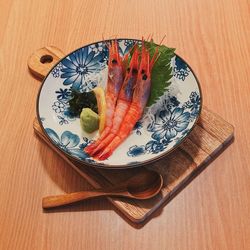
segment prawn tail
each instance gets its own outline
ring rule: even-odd
[[[95,143],[92,143],[90,144],[84,148],[84,152],[86,152],[88,154],[92,153],[91,152],[95,147]]]
[[[118,136],[115,136],[115,137],[110,144],[97,154],[95,157],[96,158],[101,161],[105,160],[106,159],[110,156],[111,156],[115,149],[121,144],[123,140]]]
[[[118,134],[113,137],[112,140],[107,146],[103,147],[102,148],[95,156],[98,160],[104,160],[111,156],[114,151],[129,135],[133,129],[134,126],[140,117],[141,113],[135,108],[137,107],[131,108],[131,106],[127,114],[124,119],[120,128]]]
[[[111,134],[108,135],[105,139],[101,141],[97,147],[93,150],[92,149],[91,156],[93,156],[95,159],[96,157],[96,155],[100,152],[106,147],[108,146],[106,145],[109,145],[116,135],[111,133]]]
[[[90,144],[86,147],[85,146],[84,150],[87,154],[92,155],[92,153],[99,145],[105,137],[107,137],[111,129],[110,127],[106,127],[101,134],[101,136],[94,142]]]

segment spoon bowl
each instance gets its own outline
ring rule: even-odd
[[[144,171],[140,174],[135,176],[130,179],[129,180],[127,184],[127,190],[131,195],[131,197],[133,197],[137,199],[146,199],[150,198],[154,196],[160,191],[163,184],[163,179],[161,175],[154,171]]]
[[[109,188],[84,191],[60,195],[44,197],[42,201],[42,208],[49,208],[56,207],[96,197],[110,196],[114,196],[125,197],[136,199],[147,199],[151,198],[159,193],[162,187],[163,183],[163,179],[161,175],[154,171],[145,169],[129,179],[118,186],[110,187]]]

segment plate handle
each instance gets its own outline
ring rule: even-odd
[[[48,73],[59,60],[65,56],[65,55],[61,50],[56,47],[52,46],[48,46],[41,48],[36,51],[29,57],[28,62],[28,67],[31,73],[36,77],[43,80]]]

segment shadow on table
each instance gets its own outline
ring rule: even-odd
[[[51,180],[62,190],[61,194],[64,193],[70,193],[79,191],[84,190],[89,190],[94,188],[86,181],[71,167],[58,155],[52,150],[45,150],[48,146],[43,143],[39,143],[40,156],[45,170]],[[51,213],[58,212],[71,212],[86,211],[109,210],[113,210],[113,206],[104,198],[99,198],[95,199],[92,199],[74,203],[72,205],[68,205],[60,207],[43,210],[45,212]],[[49,193],[44,196],[55,195],[54,193]]]
[[[44,213],[56,213],[75,212],[94,211],[98,211],[103,210],[101,211],[108,210],[113,210],[113,206],[104,198],[98,198],[96,199],[91,199],[79,202],[74,203],[67,205],[54,208],[44,209],[43,210]]]

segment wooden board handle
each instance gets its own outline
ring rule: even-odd
[[[41,48],[36,51],[29,57],[28,62],[28,67],[30,71],[32,74],[40,79],[43,79],[58,61],[66,55],[61,51],[61,50],[56,47],[52,46],[48,46]]]

